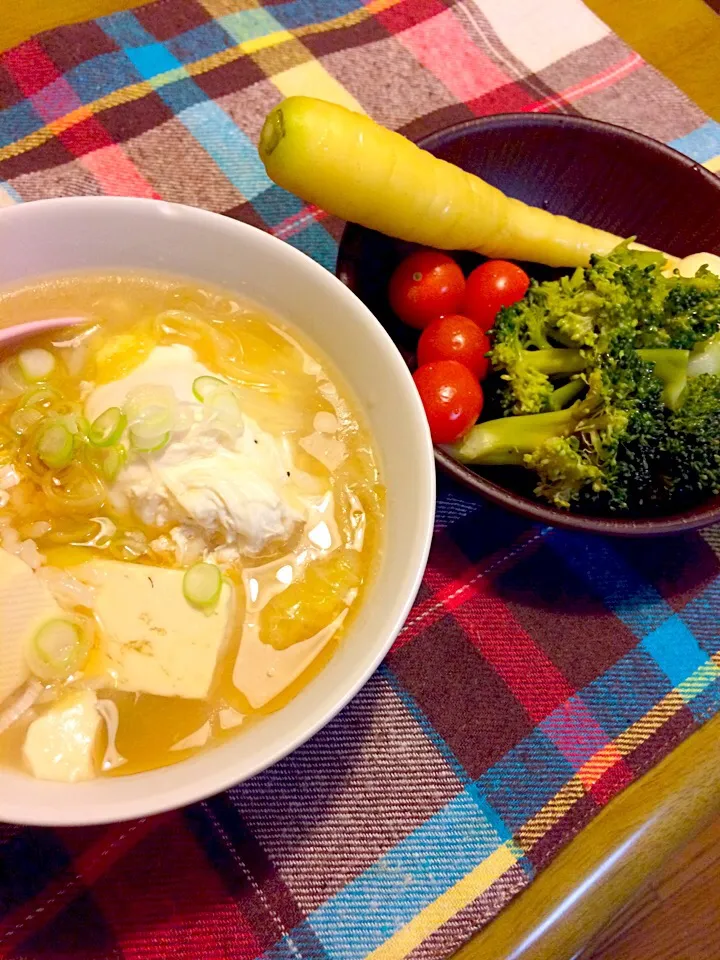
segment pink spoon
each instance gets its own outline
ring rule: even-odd
[[[0,330],[0,348],[12,345],[20,341],[52,331],[74,326],[88,322],[86,317],[56,317],[13,325]]]

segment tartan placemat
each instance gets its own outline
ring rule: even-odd
[[[414,611],[383,667],[336,721],[289,758],[241,787],[181,812],[118,826],[59,831],[0,826],[0,957],[30,960],[155,958],[305,960],[444,958],[488,921],[618,792],[663,757],[720,707],[720,534],[717,529],[652,543],[588,538],[530,524],[480,502],[442,481],[431,561]],[[0,203],[71,194],[130,194],[190,203],[246,220],[281,237],[332,269],[341,223],[270,185],[254,150],[263,117],[285,94],[306,93],[342,101],[413,137],[475,115],[506,111],[567,112],[609,120],[655,136],[717,169],[720,129],[620,41],[577,0],[265,0],[161,0],[144,8],[50,31],[0,56]]]

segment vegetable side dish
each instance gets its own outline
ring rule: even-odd
[[[535,494],[560,508],[599,513],[655,513],[683,509],[720,490],[720,275],[720,261],[708,255],[681,260],[679,269],[668,269],[663,254],[631,249],[623,242],[606,257],[592,256],[590,265],[555,281],[532,282],[518,266],[502,261],[483,262],[461,285],[445,254],[419,250],[396,268],[388,293],[397,314],[422,331],[418,342],[415,378],[435,443],[446,444],[458,460],[474,466],[521,466],[536,473]],[[477,423],[486,404],[502,416]],[[437,316],[447,303],[462,313]]]
[[[259,150],[271,179],[327,211],[397,238],[440,249],[416,251],[397,267],[388,288],[389,305],[402,321],[420,330],[415,378],[435,443],[446,445],[461,462],[479,466],[517,466],[536,473],[535,494],[558,508],[603,514],[659,514],[685,509],[720,491],[720,276],[720,258],[705,254],[676,258],[507,197],[481,179],[435,157],[364,116],[312,98],[291,97],[268,114]],[[510,259],[576,269],[562,278],[538,284]],[[489,258],[466,278],[453,258],[440,250],[470,250]]]
[[[56,316],[85,317],[84,323],[42,338],[0,361],[0,760],[42,779],[73,781],[141,771],[173,763],[234,733],[260,715],[281,708],[327,663],[359,603],[379,549],[384,497],[371,440],[344,385],[317,350],[265,311],[220,292],[168,278],[132,275],[66,277],[0,294],[2,325]]]

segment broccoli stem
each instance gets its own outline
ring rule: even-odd
[[[653,363],[655,375],[663,382],[663,401],[669,409],[674,410],[678,408],[687,380],[690,354],[688,350],[664,348],[642,349],[637,352],[644,361]],[[548,376],[565,374],[569,375],[584,371],[587,365],[587,359],[579,349],[546,348],[535,351],[524,350],[522,363]],[[555,391],[549,403],[551,410],[559,409],[570,399],[580,391],[582,384],[570,391],[571,383]]]
[[[570,405],[587,384],[582,378],[577,378],[572,380],[560,387],[556,388],[550,396],[548,402],[549,409],[553,411],[558,411]]]
[[[538,350],[527,350],[523,351],[521,363],[532,367],[539,372],[549,376],[565,374],[569,375],[583,371],[587,364],[587,360],[578,349],[570,349],[558,347],[549,347]]]
[[[576,417],[571,409],[508,417],[477,424],[451,451],[463,463],[479,465],[523,465],[525,456],[533,453],[542,443],[555,436],[563,436],[574,425]]]
[[[711,337],[695,344],[690,356],[687,374],[689,378],[704,374],[711,374],[716,375],[720,374],[720,334],[716,334]]]
[[[653,363],[654,367],[653,373],[663,382],[663,401],[666,407],[675,411],[679,406],[687,381],[690,352],[687,350],[667,348],[658,348],[656,349],[639,349],[638,354],[644,361]]]

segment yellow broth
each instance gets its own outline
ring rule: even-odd
[[[303,563],[302,535],[229,565],[226,572],[234,584],[237,610],[230,640],[218,664],[210,696],[205,701],[125,692],[101,685],[104,641],[97,630],[95,647],[83,671],[64,684],[48,684],[38,704],[0,736],[0,763],[22,768],[22,743],[26,726],[71,688],[90,686],[117,707],[118,727],[101,772],[110,775],[134,773],[167,765],[246,729],[257,717],[285,706],[330,660],[362,598],[381,546],[384,495],[372,441],[354,398],[325,356],[289,325],[261,309],[226,292],[167,277],[126,273],[56,279],[0,293],[0,327],[49,317],[80,316],[88,321],[74,330],[51,333],[32,342],[63,359],[48,380],[57,396],[48,406],[58,414],[80,413],[87,387],[122,378],[142,363],[156,346],[176,344],[191,346],[200,362],[235,386],[244,412],[270,434],[286,436],[297,468],[332,492],[337,538],[319,556]],[[22,478],[0,512],[0,536],[33,540],[47,565],[72,573],[73,567],[91,558],[108,558],[177,568],[177,560],[166,551],[155,552],[151,544],[165,530],[145,529],[136,516],[116,511],[106,498],[107,482],[93,496],[79,475],[60,482],[57,474],[39,462],[32,446],[32,429],[19,439],[8,425],[19,402],[3,393],[0,379],[0,464],[13,463]],[[256,618],[259,641],[282,651],[319,633],[346,608],[343,624],[302,673],[268,702],[254,707],[233,683],[233,670],[247,616],[243,571],[259,568],[258,577],[271,576],[281,560],[294,570],[291,582],[271,596]],[[346,456],[329,467],[309,452],[303,438],[318,436],[316,414],[333,415]],[[210,733],[202,746],[178,747],[208,722]],[[105,536],[99,517],[112,521],[114,532]]]

